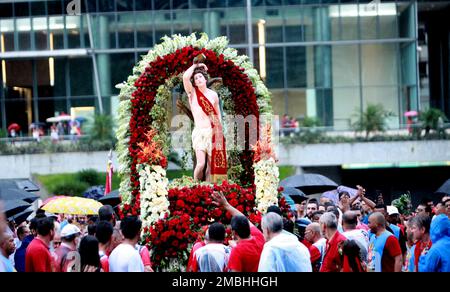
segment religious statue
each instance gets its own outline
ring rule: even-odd
[[[196,160],[194,172],[194,179],[202,181],[215,182],[227,179],[227,169],[226,146],[222,125],[219,102],[219,97],[215,91],[207,87],[208,79],[207,73],[208,69],[206,65],[202,62],[205,58],[202,53],[194,60],[194,64],[183,73],[183,85],[188,97],[190,112],[194,122],[194,128],[192,132],[192,143],[195,154]],[[179,103],[178,107],[183,107]]]

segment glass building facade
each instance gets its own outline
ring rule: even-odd
[[[231,46],[252,59],[256,69],[260,70],[273,96],[274,113],[280,115],[287,114],[294,117],[317,117],[323,124],[337,130],[346,130],[368,104],[380,103],[394,115],[389,118],[389,128],[397,129],[405,123],[403,112],[430,106],[430,101],[421,99],[419,82],[418,27],[418,1],[308,0],[81,0],[56,0],[52,1],[0,1],[1,60],[2,64],[0,123],[3,129],[14,121],[26,129],[31,122],[41,122],[60,113],[88,109],[115,114],[118,104],[116,84],[126,79],[135,63],[165,35],[206,32],[210,37],[227,36]],[[66,10],[69,3],[76,13],[70,16]],[[259,55],[265,52],[265,58]]]

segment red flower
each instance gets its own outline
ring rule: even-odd
[[[213,215],[215,218],[219,218],[222,214],[223,213],[222,210],[218,209],[216,209],[212,212],[214,212]]]

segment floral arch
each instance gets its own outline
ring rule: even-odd
[[[218,186],[192,182],[170,185],[166,177],[167,157],[169,153],[170,143],[167,120],[167,103],[170,98],[173,87],[180,82],[180,74],[190,67],[195,57],[201,53],[206,56],[205,63],[208,67],[208,73],[213,77],[221,77],[223,81],[218,93],[222,100],[227,101],[224,110],[227,114],[246,116],[252,115],[257,118],[259,130],[259,115],[271,115],[272,111],[270,94],[246,55],[240,57],[235,49],[227,47],[228,41],[224,36],[211,40],[203,33],[199,39],[193,34],[186,37],[178,35],[163,38],[163,42],[151,49],[133,69],[133,73],[126,82],[116,85],[120,89],[119,124],[117,132],[118,143],[117,150],[121,180],[120,191],[122,199],[120,215],[140,215],[143,222],[143,240],[149,247],[153,261],[159,270],[182,271],[185,266],[192,244],[201,237],[203,227],[213,221],[219,221],[227,225],[232,218],[211,204],[210,194],[214,191],[222,191],[231,204],[247,215],[255,223],[260,222],[260,214],[265,212],[268,206],[279,203],[283,211],[287,211],[285,202],[278,193],[278,171],[269,140],[259,142],[255,145],[250,145],[246,134],[246,149],[232,155],[230,159],[238,160],[242,166],[237,172],[236,183],[224,182]]]

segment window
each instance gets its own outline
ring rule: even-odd
[[[283,60],[283,48],[267,48],[266,51],[267,75],[267,85],[269,89],[274,88],[284,88],[284,83]],[[256,54],[255,57],[256,59]]]
[[[306,64],[306,47],[286,47],[286,53],[287,61],[286,59],[287,69],[287,83],[288,87],[306,87],[306,79],[307,75]]]
[[[70,73],[69,71],[70,81],[70,87],[71,96],[81,96],[92,95],[94,94],[93,83],[94,82],[93,73],[92,59],[88,58],[73,58],[68,59],[70,67]],[[101,74],[101,72],[98,73]]]

